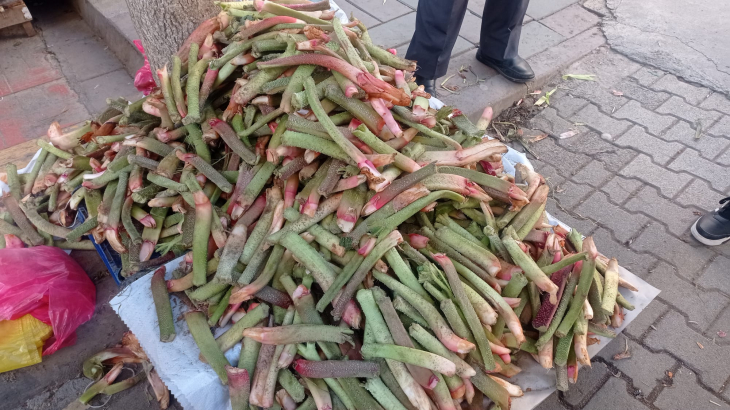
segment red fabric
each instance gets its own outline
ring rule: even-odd
[[[143,66],[136,73],[134,81],[134,86],[145,95],[149,95],[156,86],[156,84],[152,73],[150,64],[140,40],[134,40],[133,42],[143,56],[145,61]]]
[[[54,335],[46,344],[42,355],[52,354],[60,348],[75,343],[75,329],[91,318],[95,310],[96,290],[94,285],[80,265],[62,250],[54,247],[39,246],[30,248],[14,249],[0,249],[0,320],[12,320],[30,314],[53,328]]]

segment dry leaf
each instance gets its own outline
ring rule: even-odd
[[[596,76],[592,74],[567,74],[562,76],[562,80],[572,79],[590,81],[596,81],[595,78]]]
[[[523,99],[519,99],[515,104],[516,107],[520,105],[521,105],[521,104],[523,101]]]
[[[544,104],[549,105],[550,103],[549,99],[552,94],[558,89],[556,87],[552,90],[547,92],[534,103],[535,106],[540,106]]]
[[[704,349],[704,347],[701,343],[697,342],[696,343],[700,349]]]
[[[529,93],[528,95],[539,95],[543,92],[540,90],[536,90],[534,91]]]
[[[719,337],[724,338],[728,335],[727,334],[725,331],[718,331],[717,334]]]
[[[600,340],[598,338],[588,337],[587,340],[587,346],[590,346],[594,344],[600,344]]]
[[[630,354],[628,343],[628,339],[624,338],[625,342],[625,347],[624,351],[613,356],[614,361],[615,360],[619,360],[626,359],[632,357],[631,352]]]
[[[667,375],[670,379],[673,378],[673,373],[671,371],[667,371]]]
[[[573,137],[579,134],[579,131],[575,130],[570,130],[560,134],[559,137],[561,139],[565,139]]]
[[[534,143],[542,140],[548,137],[548,135],[547,133],[543,133],[536,136],[529,138],[529,142]]]
[[[612,90],[613,95],[618,96],[623,96],[624,94],[623,92],[616,90]]]

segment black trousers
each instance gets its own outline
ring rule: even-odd
[[[417,75],[427,79],[435,79],[445,75],[453,47],[457,39],[467,8],[467,0],[419,0],[416,21],[416,29],[406,54],[407,59],[416,60],[418,64]],[[523,20],[530,0],[486,0],[483,13],[480,37],[480,54],[498,60],[516,57]]]

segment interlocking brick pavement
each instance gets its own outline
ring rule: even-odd
[[[730,280],[730,243],[711,249],[696,242],[689,233],[689,228],[703,211],[716,208],[718,202],[730,189],[730,116],[730,99],[653,68],[637,66],[633,61],[623,68],[616,63],[627,59],[601,48],[563,72],[597,74],[596,81],[563,80],[553,84],[560,90],[551,97],[551,104],[529,122],[531,127],[548,133],[549,137],[530,147],[540,158],[535,169],[547,172],[556,183],[551,194],[560,204],[548,202],[548,210],[595,237],[599,250],[610,256],[616,256],[621,264],[663,292],[597,358],[608,366],[609,377],[593,388],[558,394],[558,403],[574,408],[670,409],[730,407],[730,392],[726,385],[730,376],[730,341],[718,335],[730,331]],[[558,136],[577,124],[586,124],[578,135],[561,141]],[[631,359],[614,360],[612,356],[625,348],[624,336],[628,340]],[[703,130],[696,139],[697,119]],[[675,379],[668,381],[667,371],[675,372]],[[621,155],[609,162],[607,155]]]

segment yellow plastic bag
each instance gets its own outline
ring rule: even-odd
[[[35,364],[41,362],[42,350],[44,342],[52,335],[52,328],[29,314],[15,320],[0,321],[0,373]]]

